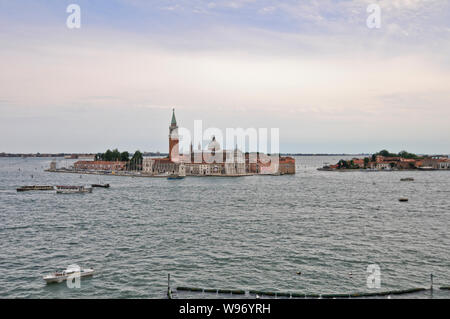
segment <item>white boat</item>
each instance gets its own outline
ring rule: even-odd
[[[44,276],[43,278],[46,283],[59,283],[67,280],[69,277],[76,276],[82,277],[91,276],[94,274],[94,270],[89,268],[84,269],[80,267],[75,265],[70,265],[72,266],[67,267],[67,269],[62,271],[57,271],[53,273]]]

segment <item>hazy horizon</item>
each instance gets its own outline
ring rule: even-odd
[[[271,0],[165,1],[117,0],[109,1],[0,1],[0,132],[1,136],[0,153],[95,153],[111,149],[167,152],[171,109],[175,108],[179,126],[192,129],[194,120],[203,120],[203,128],[280,128],[280,153],[372,153],[385,149],[393,152],[406,151],[422,154],[450,154],[450,1],[416,0],[280,1]],[[381,28],[372,30],[366,26],[367,6],[375,2],[381,6]],[[66,27],[67,5],[77,3],[81,9],[81,29],[70,29]]]

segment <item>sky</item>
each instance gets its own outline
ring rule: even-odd
[[[99,152],[108,149],[167,152],[171,109],[175,108],[179,126],[193,129],[194,120],[203,120],[203,128],[279,128],[280,152],[303,153],[370,153],[385,149],[395,152],[405,150],[422,154],[450,154],[450,0],[312,0],[294,1],[256,0],[180,1],[158,0],[70,0],[0,0],[0,152]],[[81,7],[81,28],[69,29],[66,24],[68,5],[73,3]],[[366,8],[371,4],[380,5],[381,28],[368,28],[366,21],[370,14]]]

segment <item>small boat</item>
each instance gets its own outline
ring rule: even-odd
[[[170,180],[175,180],[184,179],[185,177],[186,176],[182,176],[177,174],[172,174],[168,176],[167,179]]]
[[[401,178],[400,181],[414,181],[414,178]]]
[[[72,266],[68,266],[65,270],[61,271],[57,271],[53,273],[44,276],[43,279],[47,283],[59,283],[67,280],[69,277],[72,278],[77,276],[82,277],[91,276],[94,274],[94,270],[89,268],[84,269],[76,265],[70,265]]]
[[[54,187],[52,186],[44,186],[35,185],[31,186],[23,186],[17,189],[18,192],[29,191],[43,191],[54,190]]]
[[[407,202],[410,200],[407,198],[400,198],[399,201],[402,202]]]
[[[83,193],[92,193],[92,187],[90,188],[86,188],[83,186],[56,186],[56,193],[60,194],[64,194]]]
[[[110,184],[92,184],[91,187],[102,188],[109,188],[110,186]]]

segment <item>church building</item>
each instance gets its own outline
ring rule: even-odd
[[[279,163],[274,164],[262,162],[258,155],[255,163],[250,163],[248,153],[244,154],[237,147],[233,150],[222,150],[219,142],[213,136],[208,146],[207,151],[203,151],[201,147],[195,152],[191,143],[189,154],[179,154],[179,141],[178,128],[174,109],[173,109],[171,122],[169,128],[169,155],[165,158],[143,158],[143,173],[158,176],[163,176],[173,174],[183,176],[241,176],[257,174],[295,174],[295,159],[291,157],[279,157]]]

